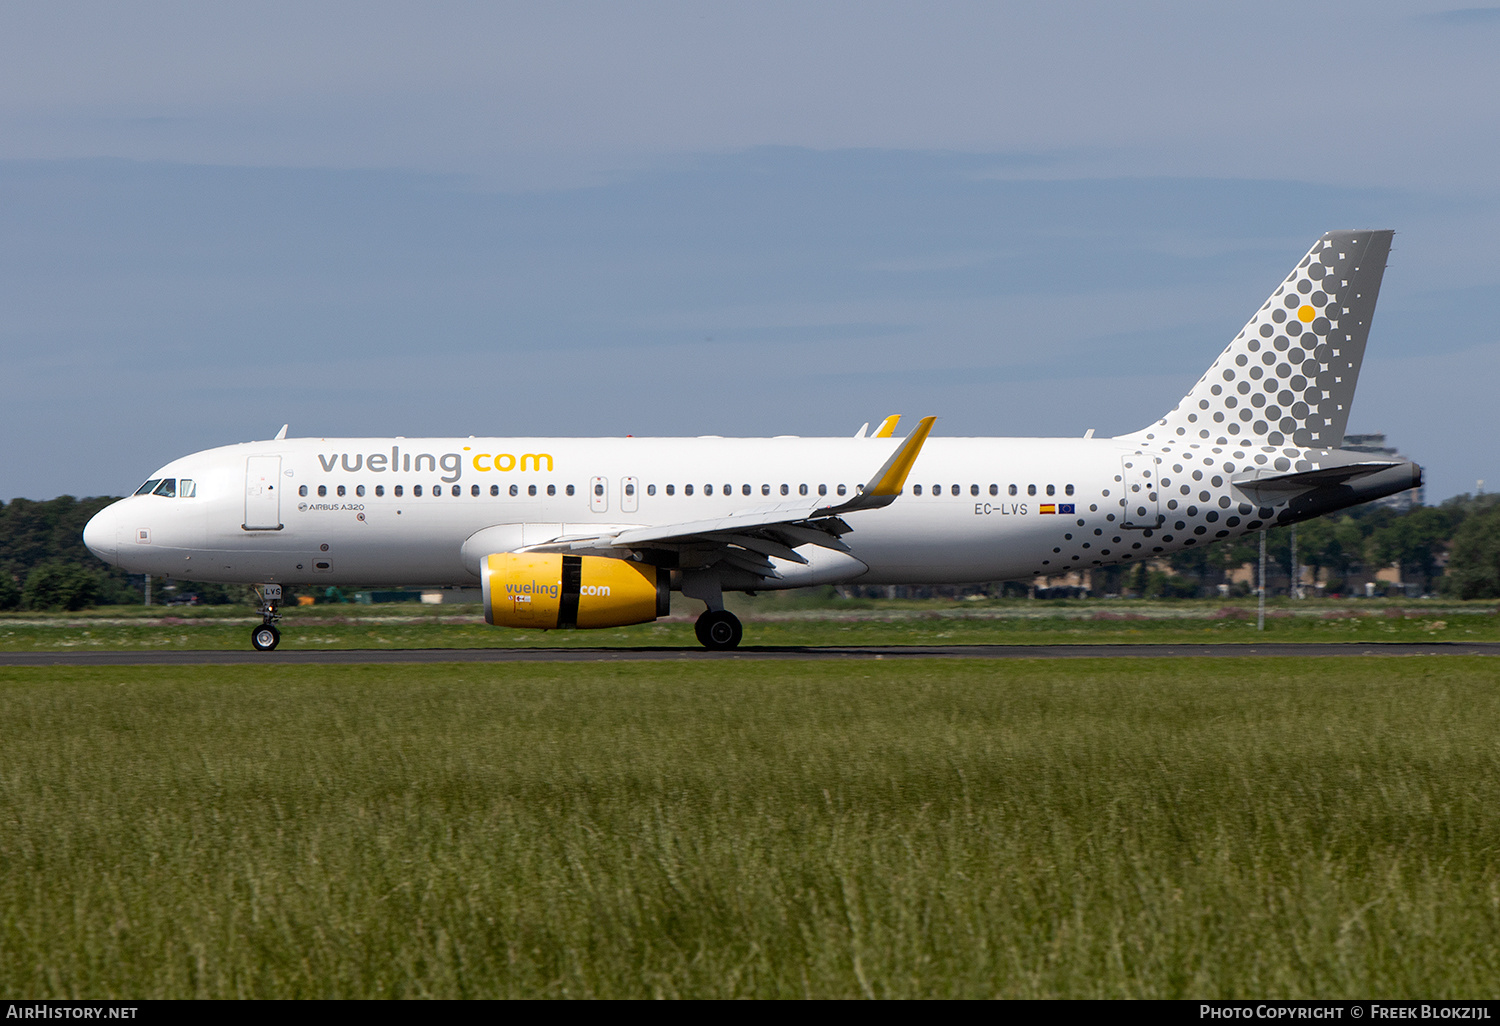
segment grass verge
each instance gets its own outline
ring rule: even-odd
[[[1500,965],[1500,668],[1493,659],[1453,658],[810,663],[0,670],[0,992],[40,997],[690,996],[1449,997],[1490,995]]]

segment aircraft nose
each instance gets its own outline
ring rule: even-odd
[[[105,562],[114,563],[118,554],[117,528],[118,518],[117,504],[112,504],[94,515],[85,526],[83,533],[84,544],[92,553]]]

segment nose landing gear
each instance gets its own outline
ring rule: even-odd
[[[706,648],[713,650],[727,650],[736,648],[741,642],[743,634],[742,624],[734,614],[724,609],[712,610],[703,613],[695,623],[695,633],[700,643]]]
[[[251,646],[259,651],[270,651],[275,649],[279,643],[281,635],[274,623],[281,618],[278,609],[282,596],[282,586],[273,584],[259,587],[256,591],[259,601],[258,611],[262,617],[262,624],[254,627],[251,633]]]

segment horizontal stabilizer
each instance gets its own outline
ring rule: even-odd
[[[1255,468],[1231,478],[1232,483],[1243,491],[1252,492],[1284,493],[1301,491],[1333,484],[1341,484],[1354,479],[1383,472],[1406,463],[1400,460],[1370,460],[1300,471],[1286,472]]]

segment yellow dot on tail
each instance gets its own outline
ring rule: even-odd
[[[1316,317],[1316,311],[1311,305],[1302,305],[1298,311],[1298,316],[1301,321],[1305,323],[1311,322]]]

